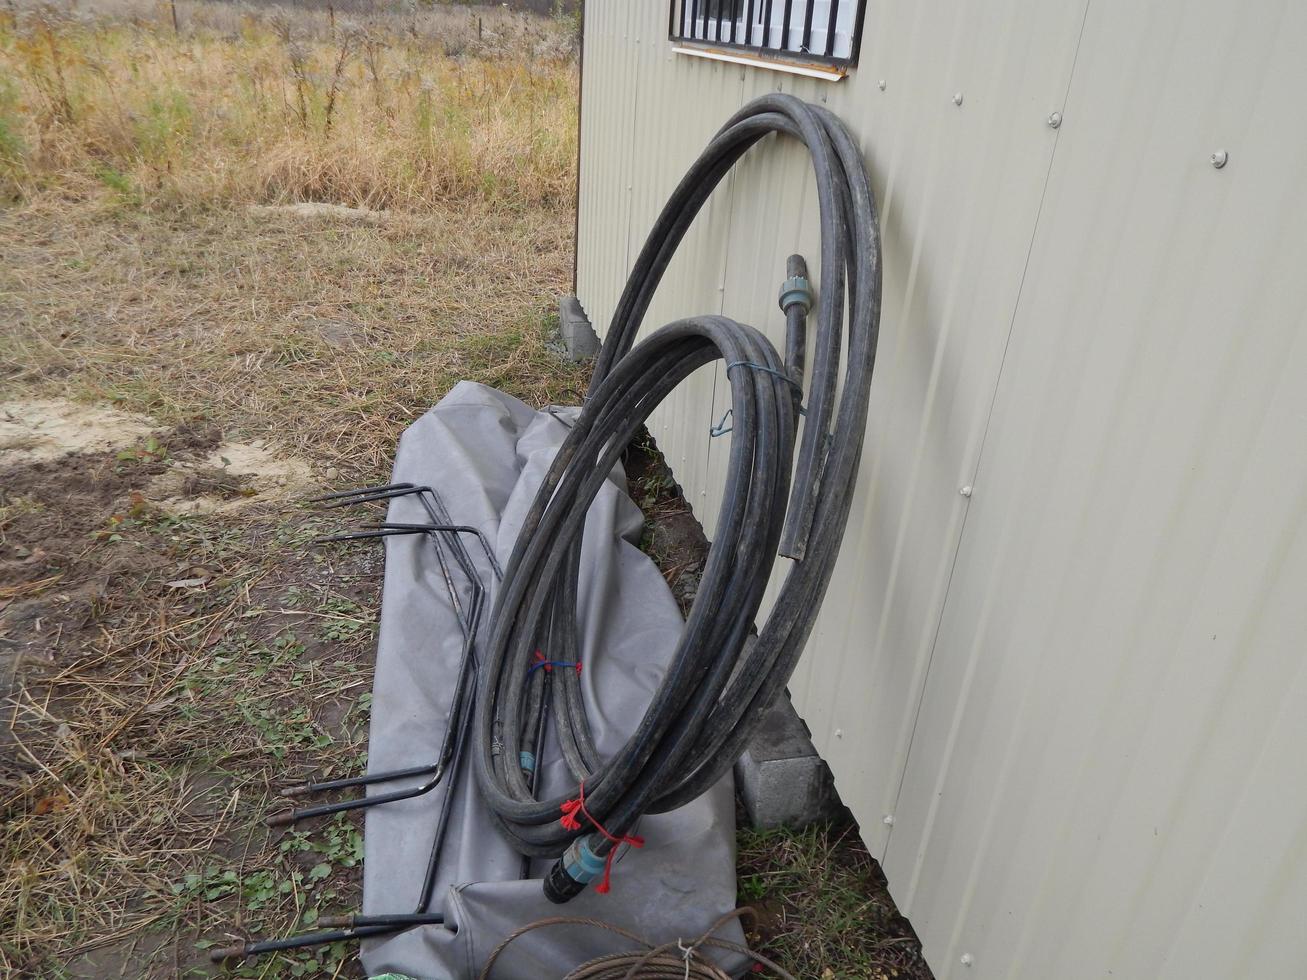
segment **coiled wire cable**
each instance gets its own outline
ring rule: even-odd
[[[753,914],[747,906],[721,916],[702,936],[688,944],[680,940],[657,945],[625,929],[601,920],[579,917],[553,917],[539,920],[517,929],[495,947],[479,975],[477,980],[491,980],[492,968],[510,944],[522,936],[537,929],[555,926],[594,928],[606,930],[622,936],[642,949],[609,954],[589,960],[570,971],[559,980],[645,980],[660,978],[671,980],[731,980],[731,976],[715,964],[701,957],[698,951],[705,946],[747,957],[768,968],[781,980],[797,980],[794,976],[766,957],[739,944],[718,938],[714,934],[730,920]]]
[[[564,902],[599,874],[642,813],[671,810],[701,795],[731,767],[791,675],[813,625],[839,553],[862,451],[881,304],[880,241],[874,200],[862,155],[841,121],[826,109],[779,93],[749,102],[722,127],[676,188],[657,220],[625,286],[596,364],[586,404],[554,458],[522,526],[498,592],[479,682],[471,751],[479,790],[497,827],[522,854],[539,857],[563,856],[546,878],[546,895]],[[624,450],[657,405],[690,373],[716,359],[726,360],[734,427],[715,539],[675,654],[642,719],[621,750],[605,760],[595,750],[575,670],[527,671],[538,649],[554,664],[577,661],[577,600],[580,542],[587,510]],[[788,315],[786,355],[783,359],[762,332],[723,316],[696,316],[669,324],[632,346],[646,311],[675,250],[711,192],[747,149],[773,133],[804,143],[813,164],[820,218],[820,284],[803,434],[797,440],[805,351],[803,318]],[[547,697],[551,725],[577,787],[563,796],[538,800],[518,757],[539,730]],[[770,613],[755,636],[754,623],[777,555],[792,558]],[[560,823],[560,812],[579,797],[589,822]]]

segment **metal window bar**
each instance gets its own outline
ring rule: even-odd
[[[773,17],[780,0],[669,0],[669,40],[703,44],[726,49],[795,56],[804,61],[849,68],[857,64],[866,0],[830,0],[818,18],[818,3],[825,0],[785,0],[774,24]],[[837,54],[846,31],[848,35],[848,53]]]

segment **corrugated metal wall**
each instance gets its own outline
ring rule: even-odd
[[[669,191],[721,121],[750,97],[773,88],[828,103],[860,136],[882,204],[886,254],[884,319],[865,460],[842,560],[792,692],[940,977],[1307,978],[1307,352],[1307,134],[1301,102],[1307,83],[1307,10],[1301,4],[1079,0],[869,1],[859,69],[837,84],[672,55],[661,2],[596,0],[587,6],[578,293],[601,332],[643,238]],[[811,175],[797,147],[757,148],[707,208],[666,278],[646,328],[686,314],[717,310],[784,337],[775,295],[789,251],[816,252]],[[730,397],[708,367],[662,409],[651,427],[711,535],[727,441],[707,437]],[[1208,162],[1218,148],[1230,154],[1221,171]]]

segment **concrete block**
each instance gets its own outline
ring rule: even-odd
[[[574,296],[565,296],[560,299],[560,333],[567,350],[569,358],[574,361],[581,361],[596,357],[600,348],[600,341],[578,299]]]
[[[755,829],[786,827],[797,828],[834,818],[842,809],[829,769],[812,745],[807,728],[794,709],[787,695],[782,694],[767,711],[763,725],[735,766],[736,785],[750,824]]]

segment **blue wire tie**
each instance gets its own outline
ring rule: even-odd
[[[554,667],[573,669],[580,673],[581,669],[581,662],[577,661],[571,662],[565,661],[537,660],[528,667],[527,676],[529,677],[536,670],[541,668],[550,669]]]
[[[783,371],[759,363],[743,361],[735,361],[727,364],[725,369],[728,371],[736,367],[745,367],[772,375],[787,383],[797,391],[800,396],[802,395],[802,385],[797,382]]]
[[[790,385],[801,399],[803,392],[802,385],[784,372],[762,364],[744,361],[734,361],[727,364],[725,369],[729,372],[734,367],[744,367],[772,375]],[[728,408],[721,420],[715,425],[710,428],[710,436],[715,438],[733,431],[732,427],[727,426],[727,420],[732,416],[732,410]],[[800,404],[797,414],[806,418],[806,408]]]

